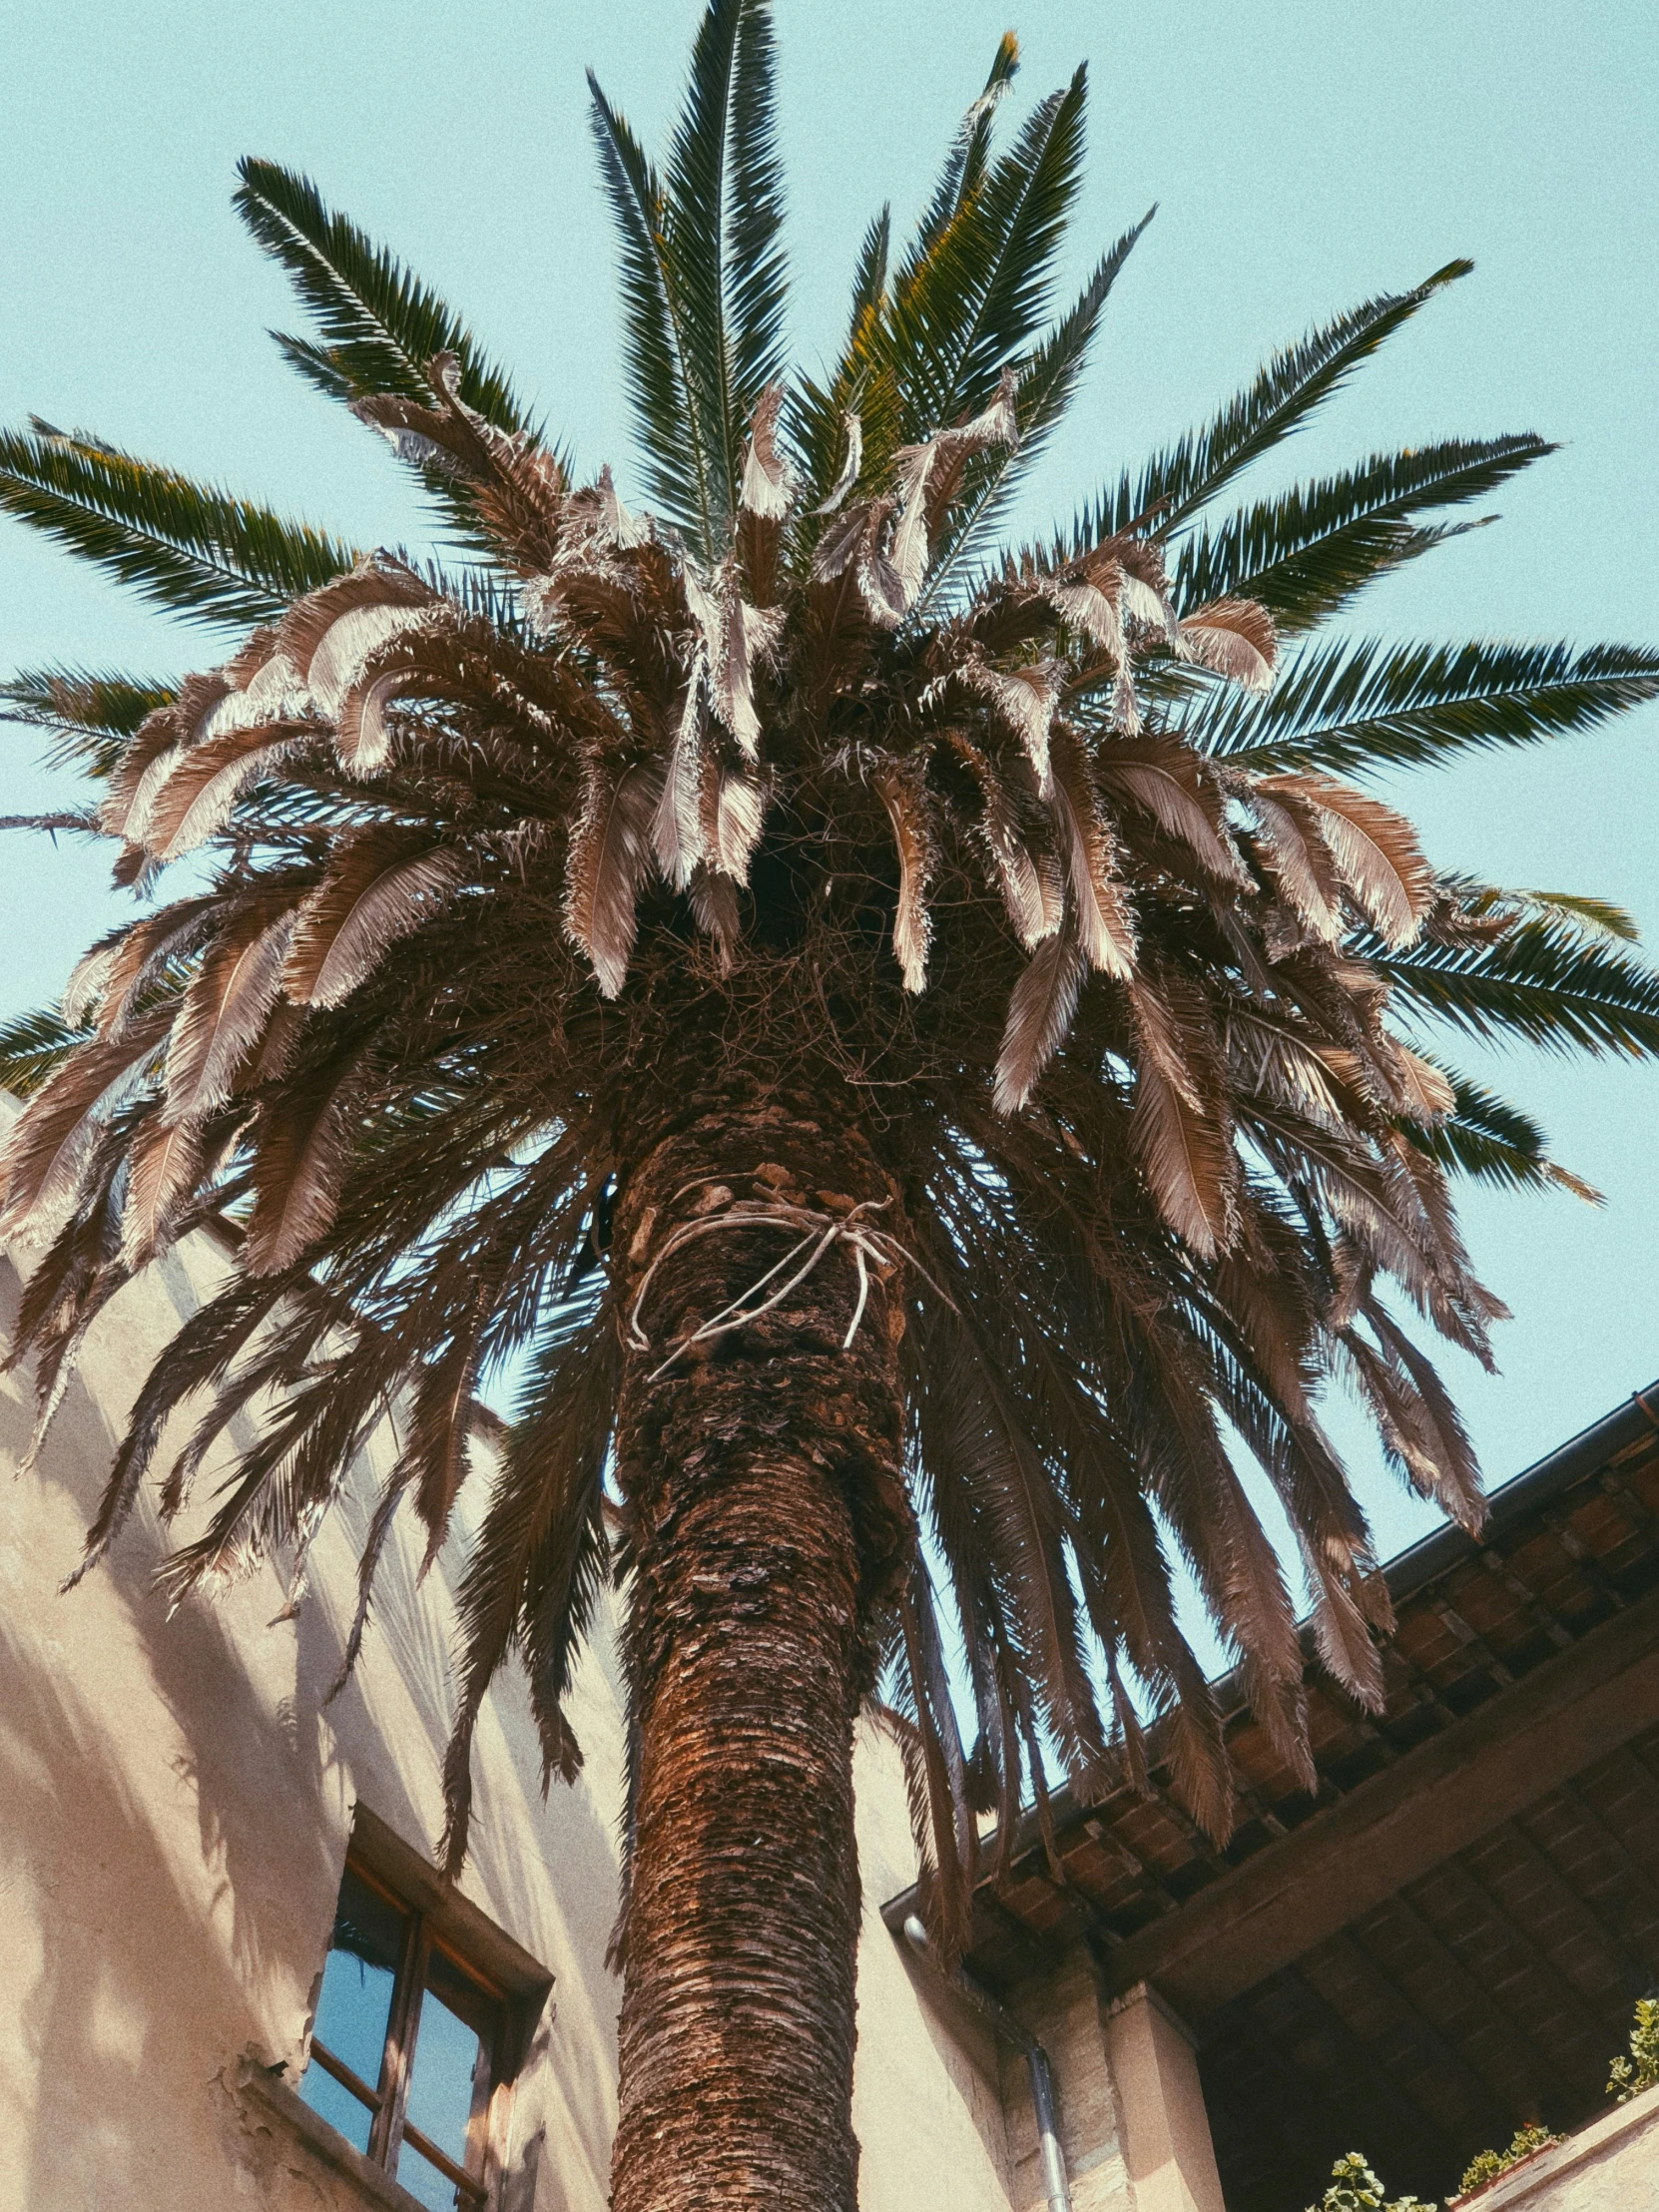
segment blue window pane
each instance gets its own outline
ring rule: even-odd
[[[410,2144],[405,2141],[398,2157],[396,2179],[429,2212],[455,2212],[460,2200],[459,2190]]]
[[[401,1956],[406,1917],[347,1870],[342,1882],[331,1947],[326,1959],[313,2036],[372,2089],[378,2086],[396,1971]]]
[[[472,2106],[474,2073],[480,2049],[477,2030],[468,2024],[429,1986],[422,2002],[406,2105],[406,2119],[458,2165],[465,2165],[467,2128]]]
[[[350,2142],[358,2150],[366,2155],[372,2118],[370,2110],[313,2061],[307,2067],[298,2086],[300,2098]]]

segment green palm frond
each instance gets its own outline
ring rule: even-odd
[[[201,623],[240,626],[276,616],[289,601],[353,566],[357,554],[339,540],[79,433],[67,434],[39,422],[30,432],[0,432],[0,511],[9,512],[179,615]]]
[[[732,179],[726,255],[727,323],[732,347],[732,388],[741,445],[762,390],[788,368],[782,345],[787,291],[787,267],[781,244],[784,210],[783,172],[778,153],[775,99],[775,54],[771,7],[752,2],[744,11],[736,57],[732,99]]]
[[[316,324],[321,343],[282,332],[273,332],[287,361],[316,388],[348,404],[358,398],[392,395],[420,402],[430,401],[429,364],[437,353],[451,353],[459,363],[458,396],[484,418],[509,434],[527,427],[526,415],[505,374],[487,360],[459,315],[346,217],[328,208],[309,179],[270,162],[248,158],[239,167],[242,182],[234,203],[258,243],[283,268]],[[470,489],[445,472],[416,461],[412,465],[440,513],[466,543],[479,548]]]
[[[1566,917],[1593,934],[1633,945],[1641,940],[1639,925],[1627,910],[1606,900],[1586,894],[1521,889],[1503,893],[1507,900],[1521,902],[1529,908]]]
[[[718,559],[731,535],[744,442],[760,391],[780,370],[786,271],[780,247],[782,190],[776,147],[771,0],[711,0],[696,41],[688,92],[664,177],[651,165],[629,127],[589,72],[596,142],[622,249],[626,360],[650,495],[706,561]]]
[[[1253,598],[1271,611],[1283,635],[1326,620],[1372,580],[1442,541],[1449,531],[1413,527],[1412,516],[1484,497],[1532,462],[1558,449],[1535,436],[1521,434],[1480,441],[1450,440],[1396,454],[1378,454],[1343,475],[1316,481],[1232,515],[1212,536],[1207,528],[1183,544],[1176,570],[1176,604],[1187,607],[1229,596]]]
[[[293,365],[319,389],[343,400],[377,393],[429,400],[428,364],[437,352],[453,353],[460,363],[459,397],[498,427],[509,432],[526,427],[526,418],[506,376],[484,358],[463,322],[443,301],[349,220],[328,208],[309,179],[268,161],[250,158],[239,165],[241,185],[233,204],[259,243],[284,269],[319,329],[321,344],[278,334],[276,339]]]
[[[1154,205],[1103,254],[1069,311],[1019,364],[1018,409],[1021,438],[1012,455],[1022,461],[1033,456],[1063,416],[1075,389],[1107,299],[1129,256],[1158,211]]]
[[[1105,491],[1077,528],[1078,543],[1094,543],[1138,523],[1166,535],[1211,500],[1226,482],[1305,424],[1314,410],[1438,290],[1471,271],[1472,262],[1455,260],[1403,294],[1383,294],[1337,318],[1270,360],[1249,389],[1239,395],[1210,425],[1153,457],[1137,477],[1125,473],[1115,490]]]
[[[803,478],[809,510],[828,493],[839,470],[845,451],[845,414],[854,406],[871,425],[874,447],[887,453],[900,441],[890,370],[878,363],[888,286],[891,234],[890,208],[885,206],[866,231],[854,270],[846,345],[834,370],[825,385],[804,374],[794,380],[785,405],[788,436]]]
[[[850,306],[849,329],[854,334],[885,297],[887,287],[891,234],[890,206],[883,206],[881,212],[871,223],[866,232],[855,268]]]
[[[860,413],[866,474],[875,474],[897,446],[949,421],[936,394],[936,379],[924,380],[921,398],[913,393],[932,318],[942,317],[941,328],[965,309],[960,287],[964,265],[971,280],[974,253],[982,259],[996,248],[995,226],[987,210],[974,211],[985,190],[995,115],[1018,70],[1018,45],[1012,33],[1002,35],[983,89],[962,118],[926,212],[889,285],[890,210],[884,208],[864,235],[854,276],[846,347],[826,386],[802,377],[791,403],[791,437],[811,495],[822,496],[835,477],[844,453],[844,414],[853,407]],[[949,240],[957,268],[956,298],[931,271]],[[895,301],[903,303],[895,325],[889,314]]]
[[[945,161],[933,198],[919,226],[911,258],[918,260],[929,254],[967,201],[978,192],[985,176],[996,109],[1007,94],[1019,67],[1018,41],[1013,32],[1003,32],[982,91],[966,112]]]
[[[667,207],[662,182],[623,116],[609,104],[591,70],[588,74],[594,132],[604,185],[618,231],[621,254],[624,354],[638,440],[645,462],[646,489],[665,519],[703,549],[711,542],[713,506],[707,474],[705,434],[693,415],[696,401],[686,359],[686,341],[668,276]]]
[[[1002,371],[1028,346],[1048,314],[1053,266],[1081,180],[1087,72],[1080,68],[1066,89],[1039,103],[1011,152],[995,164],[930,247],[912,247],[894,281],[888,347],[903,404],[902,432],[913,439],[987,403]]]
[[[1006,198],[1007,216],[997,223],[999,251],[987,274],[982,296],[959,345],[952,388],[939,419],[974,410],[993,394],[999,374],[1040,329],[1049,311],[1053,269],[1081,183],[1087,74],[1080,66],[1066,90],[1039,107],[1010,157],[988,180],[982,197],[994,216],[1000,218],[999,202]]]
[[[0,1027],[0,1090],[25,1099],[40,1089],[87,1036],[87,1029],[70,1027],[55,1008],[42,1008],[16,1017]]]
[[[683,336],[685,370],[697,387],[714,526],[725,537],[735,513],[740,466],[749,423],[763,387],[783,369],[780,347],[785,303],[785,266],[779,244],[782,222],[782,184],[776,146],[771,0],[713,0],[696,40],[686,104],[673,143],[665,185],[668,234],[666,271]]]
[[[53,741],[44,758],[47,767],[74,767],[95,780],[108,776],[123,748],[146,717],[174,697],[172,685],[136,679],[123,674],[59,668],[22,673],[0,685],[0,719],[50,733]]]
[[[1515,915],[1513,923],[1489,942],[1450,945],[1425,938],[1402,950],[1391,950],[1367,934],[1351,947],[1391,983],[1396,1004],[1492,1044],[1521,1041],[1550,1051],[1641,1056],[1659,1052],[1659,972],[1637,956],[1618,936],[1583,919],[1546,895],[1491,891],[1487,912]]]
[[[1025,471],[1040,454],[1072,399],[1109,294],[1127,259],[1156,212],[1154,206],[1104,254],[1070,310],[1020,364],[1016,407],[1021,433],[1017,447],[995,447],[972,463],[971,492],[952,516],[948,539],[940,549],[920,600],[923,606],[936,597],[954,571],[978,551],[987,532],[1000,517]]]
[[[1455,1108],[1440,1124],[1403,1123],[1401,1129],[1411,1144],[1447,1170],[1493,1188],[1513,1191],[1564,1189],[1592,1204],[1604,1203],[1600,1192],[1549,1158],[1545,1133],[1532,1116],[1480,1085],[1437,1062],[1453,1087]]]
[[[1448,646],[1361,640],[1305,648],[1290,660],[1270,696],[1218,698],[1202,735],[1208,750],[1256,771],[1320,770],[1343,774],[1436,765],[1463,751],[1534,743],[1587,729],[1659,695],[1659,650],[1605,644],[1576,652],[1567,646],[1484,641]]]

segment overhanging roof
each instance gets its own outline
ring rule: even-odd
[[[1370,1717],[1312,1664],[1311,1642],[1307,1697],[1320,1790],[1312,1798],[1297,1785],[1250,1714],[1236,1673],[1218,1684],[1230,1752],[1242,1784],[1240,1828],[1225,1849],[1214,1847],[1173,1799],[1167,1770],[1155,1765],[1150,1799],[1125,1786],[1087,1805],[1063,1789],[1049,1801],[1058,1865],[1051,1863],[1034,1813],[1021,1820],[1008,1882],[978,1887],[969,1958],[975,1972],[1002,1989],[1049,1964],[1079,1936],[1094,1939],[1114,1985],[1156,1975],[1190,1945],[1176,1924],[1213,1918],[1197,1909],[1206,1892],[1234,1888],[1250,1863],[1284,1857],[1293,1837],[1303,1838],[1292,1857],[1306,1863],[1312,1833],[1333,1825],[1346,1836],[1357,1826],[1349,1801],[1407,1758],[1443,1739],[1440,1753],[1422,1762],[1423,1775],[1463,1763],[1472,1747],[1464,1739],[1475,1712],[1497,1700],[1514,1706],[1516,1689],[1659,1584],[1659,1386],[1655,1383],[1494,1492],[1479,1540],[1449,1525],[1395,1557],[1385,1572],[1398,1623],[1383,1652],[1386,1709]],[[1606,1663],[1598,1656],[1564,1678],[1582,1690]],[[907,1892],[883,1908],[895,1928],[914,1902]],[[1623,1640],[1641,1646],[1647,1630],[1632,1623]],[[1534,1688],[1517,1719],[1541,1702]]]
[[[1402,1554],[1386,1570],[1398,1623],[1384,1650],[1385,1710],[1369,1717],[1311,1665],[1307,1689],[1320,1790],[1301,1792],[1250,1715],[1232,1677],[1221,1685],[1230,1751],[1243,1783],[1244,1822],[1226,1850],[1215,1849],[1174,1802],[1162,1769],[1150,1800],[1123,1787],[1096,1804],[1055,1796],[1052,1860],[1032,1819],[1020,1825],[1010,1880],[976,1890],[968,1965],[1004,1993],[1086,1941],[1106,1993],[1150,1979],[1196,2029],[1229,2212],[1260,2212],[1317,2195],[1332,2156],[1362,2139],[1391,2184],[1442,2197],[1468,2155],[1525,2117],[1571,2126],[1599,2105],[1607,2060],[1622,2044],[1633,1998],[1659,1983],[1659,1389],[1633,1398],[1496,1492],[1478,1542],[1449,1527]],[[883,1910],[894,1926],[913,1901],[908,1894]]]

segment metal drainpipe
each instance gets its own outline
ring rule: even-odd
[[[902,1924],[906,1942],[932,1971],[985,2018],[994,2031],[1021,2052],[1026,2060],[1039,2141],[1049,2212],[1072,2212],[1065,2162],[1056,2122],[1051,2069],[1046,2050],[1011,2012],[961,1967],[948,1971],[938,1957],[919,1918],[912,1914]]]

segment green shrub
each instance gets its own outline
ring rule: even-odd
[[[1505,2151],[1487,2150],[1477,2155],[1462,2175],[1459,2185],[1459,2196],[1465,2196],[1509,2170],[1531,2154],[1563,2139],[1540,2124],[1534,2123],[1519,2129]]]
[[[1608,2093],[1622,2103],[1659,2084],[1659,1998],[1644,1998],[1637,2001],[1629,2042],[1630,2055],[1617,2057],[1611,2063]]]
[[[1307,2212],[1436,2212],[1436,2206],[1409,2195],[1385,2203],[1382,2185],[1362,2153],[1354,2152],[1338,2160],[1333,2168],[1333,2180],[1317,2207],[1309,2207]]]

